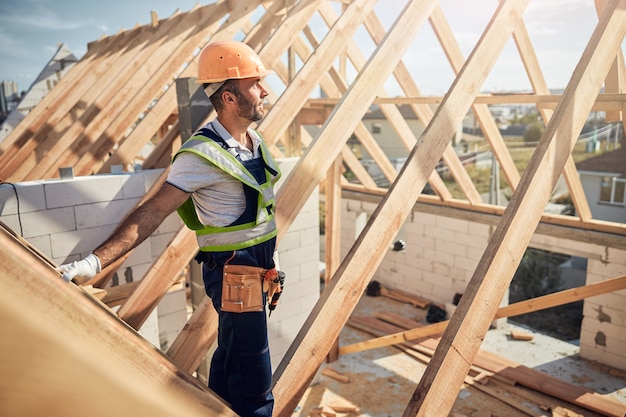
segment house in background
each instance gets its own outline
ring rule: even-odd
[[[57,50],[51,59],[41,72],[33,83],[25,93],[19,97],[19,101],[16,106],[11,106],[8,108],[9,112],[5,120],[1,122],[0,131],[0,143],[17,125],[53,88],[77,61],[77,59],[65,44],[60,44]]]
[[[626,149],[623,145],[611,151],[606,152],[579,162],[576,165],[592,214],[593,218],[622,223],[626,223]]]

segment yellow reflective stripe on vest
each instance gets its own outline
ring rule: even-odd
[[[201,251],[210,252],[217,252],[235,250],[246,248],[269,240],[277,235],[275,219],[273,217],[270,221],[257,225],[252,228],[248,227],[243,229],[239,228],[241,225],[218,228],[214,229],[221,229],[212,233],[205,230],[197,231],[196,235],[199,247]]]
[[[264,183],[258,184],[256,180],[237,158],[212,139],[197,135],[187,140],[174,156],[174,160],[181,152],[191,152],[208,161],[225,172],[258,192],[256,222],[231,226],[220,227],[206,226],[201,227],[192,202],[179,207],[179,214],[189,228],[195,231],[200,249],[204,251],[220,251],[240,249],[269,240],[277,235],[273,206],[269,213],[267,209],[275,204],[273,185],[280,177],[280,171],[264,143],[262,141],[260,147],[261,156],[267,166],[277,174],[274,175],[265,168],[268,174]]]

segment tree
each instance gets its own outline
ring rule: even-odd
[[[535,121],[529,125],[523,137],[525,143],[534,143],[539,141],[545,129],[543,123],[539,122],[540,121]]]
[[[534,298],[552,293],[558,290],[561,284],[561,278],[559,264],[564,260],[559,256],[554,256],[548,252],[531,248],[528,248],[523,257],[511,283],[510,290],[510,302],[516,302]]]

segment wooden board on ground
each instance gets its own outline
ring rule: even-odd
[[[382,295],[395,300],[411,304],[419,308],[428,308],[432,303],[432,301],[423,297],[417,295],[403,290],[397,289],[387,289],[381,286],[381,293]]]
[[[518,384],[590,410],[609,416],[623,417],[626,413],[626,405],[585,388],[573,385],[552,376],[512,361],[490,352],[479,350],[474,360],[473,364],[483,369],[493,372],[497,376],[514,381]],[[376,335],[383,333],[391,333],[402,327],[395,324],[387,323],[373,317],[351,317],[347,324]],[[437,347],[438,339],[426,338],[419,342],[419,345],[427,347],[433,350]],[[386,313],[385,317],[393,317],[393,313]],[[414,321],[414,325],[418,326],[421,324]],[[403,318],[402,323],[410,319]]]

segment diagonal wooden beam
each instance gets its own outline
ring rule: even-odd
[[[156,51],[165,44],[164,40],[170,35],[175,38],[175,31],[181,32],[175,23],[189,23],[195,21],[193,12],[186,14],[178,14],[172,17],[156,28],[149,26],[142,27],[121,56],[109,60],[106,72],[100,77],[89,85],[89,90],[81,96],[79,104],[72,113],[65,115],[49,134],[41,152],[43,156],[36,159],[29,155],[17,171],[26,180],[32,180],[55,177],[59,166],[73,166],[75,174],[82,175],[75,163],[86,148],[80,149],[84,136],[102,127],[103,121],[116,116],[123,107],[120,103],[127,101],[129,95],[137,89],[128,82],[142,73],[133,69],[142,66],[151,69],[150,63],[156,61],[159,55]]]
[[[606,78],[604,92],[607,93],[626,93],[626,66],[624,60],[624,55],[623,50],[620,49]],[[606,111],[606,122],[622,121],[622,125],[626,126],[626,111],[622,110]],[[599,17],[606,5],[607,0],[595,0],[595,6]]]
[[[472,109],[478,122],[498,161],[506,179],[510,187],[514,190],[517,186],[520,176],[492,115],[487,105],[483,104],[473,104]],[[463,54],[443,13],[439,6],[431,16],[430,21],[434,31],[452,67],[454,73],[458,75],[465,61]]]
[[[423,26],[437,1],[412,0],[407,4],[386,36],[323,127],[315,142],[299,161],[278,192],[277,199],[279,235],[285,231],[314,188],[325,174],[345,144],[348,137],[369,107],[377,92],[399,61],[412,40]],[[371,259],[360,259],[353,262],[343,262],[337,273],[309,316],[302,329],[286,353],[275,373],[275,394],[276,400],[275,414],[280,417],[289,416],[341,330],[373,271],[365,272],[373,265]],[[399,217],[391,215],[386,232],[382,230],[369,248],[382,253],[388,245],[401,224]],[[346,263],[358,269],[366,268],[364,273],[349,274],[348,283],[341,272],[346,270]],[[425,184],[425,178],[421,185],[411,184],[407,191],[409,195],[415,192],[413,203]],[[432,162],[426,177],[433,171],[436,162]],[[372,259],[382,258],[382,254],[374,255]],[[411,200],[410,196],[403,196],[403,200]],[[334,320],[327,320],[330,315]]]
[[[22,181],[33,166],[31,160],[37,161],[45,155],[45,150],[53,146],[55,135],[73,123],[78,123],[87,106],[83,98],[87,94],[94,89],[100,89],[104,87],[97,84],[98,80],[104,77],[110,71],[111,63],[128,55],[129,49],[134,50],[143,39],[135,29],[115,38],[117,42],[111,44],[102,43],[107,48],[89,61],[87,68],[79,77],[70,79],[71,83],[58,85],[58,94],[53,94],[54,100],[47,101],[48,108],[37,106],[43,110],[39,117],[28,126],[24,125],[25,129],[3,157],[3,163],[0,167],[0,178],[9,178],[14,182]],[[17,134],[18,130],[13,131]]]
[[[570,303],[592,297],[626,289],[626,275],[599,282],[569,289],[500,307],[495,314],[495,318],[512,317]],[[339,355],[359,352],[400,343],[442,333],[447,327],[449,320],[416,328],[344,346],[339,349]]]
[[[355,129],[354,134],[377,164],[387,179],[391,182],[396,178],[397,172],[379,145],[361,121]],[[400,139],[409,152],[417,141],[415,136],[395,105],[381,103],[380,107],[383,113],[396,131]],[[348,88],[344,79],[332,66],[328,74],[320,80],[320,84],[328,97],[340,97]],[[438,196],[444,201],[453,198],[437,172],[433,171],[429,179],[431,186]],[[358,72],[362,68],[366,61],[352,40],[347,45],[347,56]],[[371,17],[376,15],[372,10],[366,17],[364,22],[375,42],[380,43],[384,37],[385,31],[381,28],[375,35],[371,30]],[[320,15],[330,27],[337,18],[333,8],[328,5],[320,8]],[[317,47],[317,42],[313,35],[311,30],[305,30],[305,34],[313,46]],[[403,65],[401,61],[395,70],[394,75]],[[367,185],[366,181],[361,180],[362,185]],[[418,114],[419,118],[425,123],[424,119]],[[378,187],[366,187],[372,189]]]
[[[91,122],[76,140],[65,157],[59,159],[63,166],[74,165],[76,171],[81,175],[91,174],[101,165],[111,149],[125,141],[125,134],[142,113],[146,112],[152,102],[161,98],[165,85],[171,86],[173,76],[189,58],[193,57],[193,52],[209,37],[214,35],[221,22],[219,18],[226,9],[223,1],[213,5],[198,7],[185,14],[185,21],[189,21],[190,30],[168,32],[165,40],[147,57],[142,65],[143,72],[138,70],[133,77],[127,79],[123,84],[126,91],[121,91],[108,102],[103,110],[103,116]],[[176,108],[176,100],[171,100],[170,111],[162,112],[163,119],[156,123],[155,128],[161,127],[162,123]],[[242,13],[237,9],[234,14]],[[186,24],[179,21],[178,25]],[[170,87],[167,91],[176,89]],[[49,171],[43,175],[50,175]]]
[[[544,95],[551,94],[541,71],[534,49],[531,44],[530,37],[524,24],[522,23],[516,29],[513,35],[516,44],[533,89],[537,94]],[[572,156],[571,155],[566,163],[563,174],[578,217],[582,222],[586,222],[590,221],[592,216],[590,208]],[[537,107],[540,112],[545,123],[547,124],[553,115],[553,110],[545,107]]]
[[[177,279],[184,266],[189,263],[190,258],[196,251],[191,252],[188,248],[197,246],[195,232],[183,226],[176,234],[165,250],[150,267],[140,282],[138,286],[122,305],[117,313],[119,317],[135,329],[140,329],[148,317],[168,291],[171,286]]]
[[[280,97],[261,122],[258,127],[268,142],[272,144],[282,135],[289,125],[296,117],[298,112],[305,104],[311,92],[339,54],[344,44],[355,32],[364,17],[374,6],[376,0],[355,0],[349,4],[345,11],[331,29],[315,51],[300,70]]]
[[[206,296],[204,300],[194,312],[183,329],[176,338],[168,352],[174,362],[180,364],[190,371],[194,369],[205,355],[214,339],[217,328],[213,325],[216,316],[212,304]],[[294,28],[295,18],[289,27],[283,30],[280,26],[274,31],[273,39],[282,39],[281,43],[276,43],[276,48],[283,48],[282,53],[293,39],[292,32]],[[272,49],[271,54],[266,57],[261,48],[260,56],[269,68],[275,67],[281,54]],[[303,2],[302,6],[289,12],[291,16],[295,14],[301,17],[313,12],[305,7]],[[188,261],[197,250],[195,244],[182,256]],[[306,25],[307,19],[297,19],[299,25]],[[251,45],[254,49],[257,45]]]
[[[218,317],[217,313],[213,307],[211,299],[205,296],[196,310],[199,314],[194,314],[187,322],[181,332],[185,332],[186,337],[177,337],[167,351],[167,356],[180,368],[190,373],[196,371],[201,362],[213,344],[217,337],[218,325]],[[194,343],[187,343],[192,339]]]
[[[87,415],[110,415],[123,414],[163,416],[175,415],[183,410],[189,416],[217,415],[236,417],[223,401],[188,373],[178,368],[151,344],[121,321],[106,307],[73,284],[65,283],[50,265],[36,256],[4,230],[0,230],[0,315],[3,325],[0,340],[0,366],[4,372],[0,384],[3,400],[0,404],[0,415],[50,415],[76,417]],[[47,387],[45,395],[32,397],[40,383]],[[114,392],[116,401],[110,401]]]
[[[127,138],[123,140],[114,154],[106,161],[95,161],[90,165],[100,173],[110,172],[111,165],[118,164],[126,165],[131,162],[135,156],[152,137],[158,128],[176,108],[177,104],[175,88],[169,88],[159,99],[155,105],[147,111],[141,121],[133,130]],[[262,17],[259,24],[274,27],[280,23],[280,19],[270,13],[277,13],[282,16],[281,10],[285,6],[274,1],[271,8]],[[233,24],[232,19],[224,23],[219,30],[221,34],[217,37],[232,37],[243,23]],[[188,62],[186,67],[177,77],[196,77],[197,63],[196,57]],[[167,142],[159,143],[155,154],[149,157],[148,166],[161,158],[165,147],[171,147]],[[246,43],[255,49],[257,44],[246,39]],[[231,11],[232,17],[242,14],[235,9]],[[171,135],[167,135],[167,139],[172,140],[177,138]],[[233,28],[229,31],[223,30],[229,26]],[[245,5],[248,9],[255,3]],[[212,11],[217,15],[220,11]],[[266,31],[258,31],[262,34]]]
[[[449,412],[485,334],[498,308],[500,302],[541,218],[543,210],[564,167],[587,116],[626,32],[626,0],[612,0],[607,6],[564,92],[564,97],[558,105],[500,222],[494,233],[458,307],[452,317],[431,362],[422,377],[403,415],[408,416],[424,416]],[[496,34],[500,37],[511,32],[511,27],[500,29]],[[488,28],[475,51],[487,40],[491,28]],[[499,12],[514,2],[504,1],[498,7]]]

